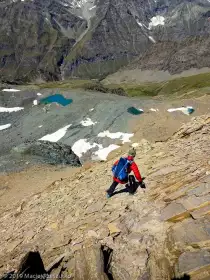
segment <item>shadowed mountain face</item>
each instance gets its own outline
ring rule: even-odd
[[[133,67],[153,69],[166,69],[174,73],[194,67],[200,68],[210,65],[207,58],[210,47],[210,1],[204,0],[96,0],[0,0],[0,58],[1,80],[21,82],[40,79],[54,80],[72,77],[101,78],[116,71],[122,66],[134,61]]]

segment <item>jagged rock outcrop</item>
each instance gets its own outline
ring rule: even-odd
[[[1,39],[0,50],[0,57],[1,79],[5,81],[18,82],[33,80],[51,80],[72,77],[102,78],[137,58],[136,62],[131,67],[139,67],[143,69],[152,69],[167,70],[171,73],[177,73],[192,67],[200,68],[209,66],[208,52],[209,48],[210,4],[207,0],[184,1],[176,0],[165,1],[156,0],[144,1],[122,0],[81,0],[77,1],[69,0],[23,0],[12,1],[4,0],[0,4],[0,35]]]
[[[26,280],[29,279],[42,279],[44,280],[49,277],[53,279],[65,278],[66,279],[85,280],[89,279],[94,280],[108,280],[108,277],[104,271],[105,268],[103,252],[100,245],[93,239],[89,239],[84,245],[82,249],[78,250],[75,254],[75,263],[71,262],[72,256],[69,254],[63,254],[59,256],[45,269],[40,253],[37,251],[30,251],[22,258],[17,270],[12,271],[4,275],[1,279],[7,280],[12,278],[17,280],[22,279]],[[71,273],[74,271],[74,274]]]
[[[102,163],[87,167],[73,177],[56,182],[49,187],[45,191],[34,196],[27,200],[20,209],[20,203],[9,205],[3,210],[0,216],[1,229],[0,238],[1,253],[0,264],[0,272],[10,271],[16,267],[25,251],[38,246],[46,266],[52,266],[51,264],[58,263],[52,270],[52,275],[72,275],[72,280],[81,275],[80,279],[96,279],[100,273],[104,280],[109,273],[110,279],[119,280],[155,280],[159,279],[164,280],[178,279],[185,274],[189,276],[191,280],[206,280],[210,278],[209,221],[210,221],[208,207],[210,203],[210,166],[209,161],[210,143],[209,139],[210,127],[210,115],[194,118],[167,141],[151,144],[150,149],[137,149],[136,163],[144,170],[146,189],[139,189],[135,195],[131,196],[125,192],[115,195],[110,199],[106,199],[104,193],[112,179],[111,172],[112,162]],[[103,257],[106,268],[102,269],[102,265]],[[118,149],[116,158],[122,153]],[[107,248],[107,255],[101,251]]]
[[[40,278],[44,280],[47,278],[47,271],[45,270],[43,262],[39,252],[35,251],[30,251],[23,257],[17,269],[4,275],[1,279],[3,280],[3,279],[7,280],[12,278],[11,277],[16,280],[21,279],[27,280],[28,279],[40,279]]]
[[[77,280],[83,280],[87,279],[96,280],[108,280],[108,278],[104,271],[104,259],[100,244],[99,244],[93,240],[94,241],[89,241],[85,243],[82,249],[78,250],[75,254],[75,266],[74,279]]]
[[[38,160],[40,157],[40,160],[50,164],[67,164],[73,166],[81,166],[81,163],[78,156],[73,152],[70,146],[60,143],[45,141],[37,141],[30,143],[26,143],[14,148],[13,151],[30,159],[30,157],[32,161],[35,156]]]

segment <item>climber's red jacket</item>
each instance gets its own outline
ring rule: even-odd
[[[142,182],[142,180],[140,172],[138,168],[138,167],[134,161],[134,158],[132,156],[128,156],[127,159],[134,162],[132,162],[132,163],[128,169],[128,174],[132,172],[132,170],[136,178],[139,182]],[[113,177],[113,180],[121,184],[124,184],[128,182],[123,182],[118,179],[119,178]],[[114,164],[115,165],[117,165],[119,161],[118,159]]]

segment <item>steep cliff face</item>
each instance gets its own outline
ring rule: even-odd
[[[140,57],[135,63],[134,67],[166,69],[172,72],[176,72],[194,67],[199,67],[209,66],[209,61],[203,58],[208,54],[210,26],[210,2],[206,0],[184,1],[150,0],[152,1],[124,0],[45,0],[0,1],[0,36],[1,40],[0,51],[1,80],[31,80],[40,77],[46,79],[59,79],[78,76],[93,78],[103,77],[118,70],[122,66]],[[172,62],[170,56],[176,54]],[[181,67],[174,67],[178,63]]]
[[[104,2],[103,10],[99,3],[96,15],[98,20],[102,18],[92,30],[91,36],[89,32],[82,45],[75,46],[75,53],[70,53],[65,62],[65,75],[88,76],[92,77],[97,76],[101,77],[115,71],[121,66],[134,61],[136,62],[131,64],[131,68],[154,69],[169,70],[172,74],[193,67],[201,67],[209,65],[209,61],[203,58],[206,57],[209,47],[209,42],[208,38],[210,22],[209,20],[210,6],[209,1],[130,1],[108,0]],[[140,53],[140,58],[135,61],[135,59]]]
[[[1,16],[0,23],[0,36],[1,40],[0,49],[0,57],[1,79],[7,81],[26,81],[41,77],[48,79],[58,79],[60,75],[59,67],[62,63],[64,56],[67,55],[78,37],[85,29],[87,24],[86,21],[75,14],[70,12],[64,1],[44,1],[36,0],[34,1],[2,1],[0,4],[0,12]]]

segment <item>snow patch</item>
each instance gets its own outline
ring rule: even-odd
[[[89,111],[91,112],[95,109],[93,108],[89,109]]]
[[[89,10],[95,9],[96,7],[96,5],[94,5],[94,6],[89,8]]]
[[[93,1],[91,0],[73,0],[71,4],[72,6],[76,7],[81,8],[89,2],[92,4]]]
[[[77,17],[78,16],[81,18],[88,20],[95,15],[96,11],[96,6],[93,0],[73,0],[70,5],[71,5],[71,8],[76,9],[77,13]]]
[[[1,91],[6,92],[19,92],[21,90],[15,89],[4,89]]]
[[[148,36],[149,40],[154,43],[156,43],[156,41],[152,36]]]
[[[68,129],[71,125],[72,124],[68,125],[62,128],[51,134],[48,134],[38,140],[46,141],[55,142],[59,141],[62,137],[64,137]]]
[[[38,100],[34,100],[33,102],[33,106],[39,105],[38,104]]]
[[[37,96],[41,96],[42,94],[41,93],[37,93]]]
[[[100,160],[105,161],[107,158],[110,152],[120,147],[120,146],[113,144],[109,145],[109,146],[104,148],[101,144],[95,143],[91,143],[86,139],[81,139],[79,140],[73,144],[72,149],[73,152],[80,158],[84,154],[91,149],[95,148],[99,148],[98,149],[92,156],[92,160]]]
[[[42,128],[43,126],[44,125],[40,125],[39,128]]]
[[[166,110],[169,112],[181,111],[183,113],[187,115],[189,115],[193,113],[194,112],[194,108],[190,106],[186,106],[188,107],[173,108]]]
[[[111,152],[114,150],[118,149],[120,146],[113,144],[109,145],[108,147],[104,148],[99,148],[99,150],[95,152],[93,156],[92,157],[93,160],[97,160],[106,161],[109,154]]]
[[[150,30],[149,26],[148,28],[144,23],[141,23],[137,18],[136,20],[137,24],[141,27],[143,27],[147,29],[148,30]]]
[[[102,145],[96,143],[92,143],[92,144],[87,141],[87,139],[81,139],[79,140],[73,144],[72,149],[73,152],[79,157],[80,157],[84,154],[89,150],[93,148],[98,147],[100,149],[104,148],[103,147]]]
[[[119,139],[123,142],[121,143],[130,142],[130,138],[133,137],[134,134],[124,133],[120,132],[112,133],[108,131],[105,131],[100,133],[99,132],[98,137],[108,137],[112,139]]]
[[[22,107],[14,107],[12,108],[0,107],[0,113],[3,112],[9,112],[7,113],[15,112],[25,109]]]
[[[155,27],[159,25],[165,25],[165,18],[162,16],[158,16],[160,15],[156,16],[152,18],[151,19],[150,23],[149,24],[149,29],[152,29],[152,27]]]
[[[12,126],[10,125],[12,124],[7,124],[5,125],[0,125],[0,130],[4,130]]]
[[[142,27],[143,27],[143,24],[137,19],[136,21],[139,26]]]
[[[91,126],[97,124],[97,122],[93,122],[90,118],[86,118],[86,119],[81,121],[80,124],[82,124],[84,126]]]
[[[152,109],[149,110],[155,112],[159,111],[159,109],[150,108]]]
[[[133,143],[131,146],[135,148],[139,146],[139,143]]]

